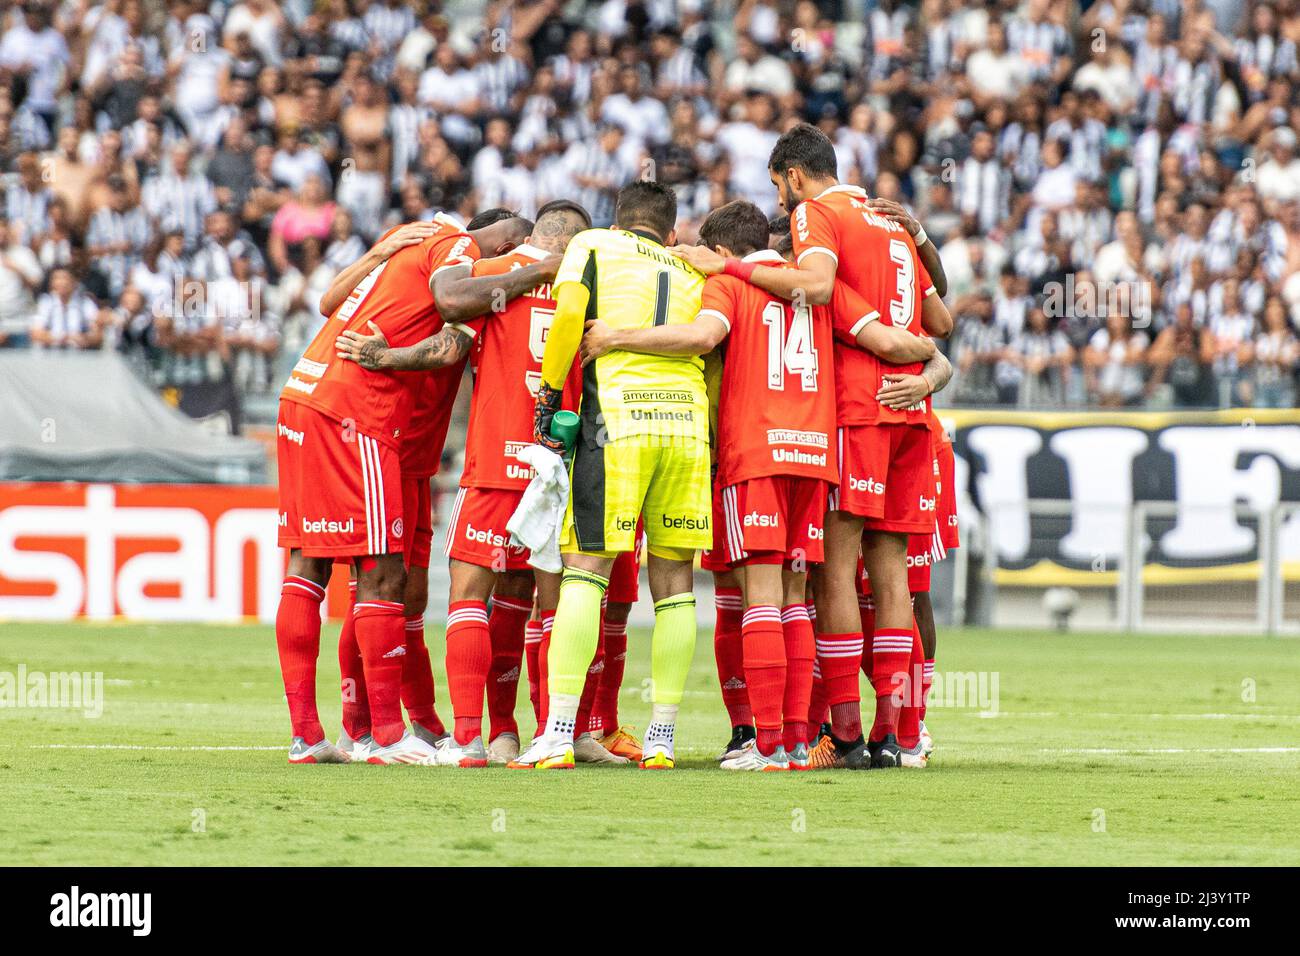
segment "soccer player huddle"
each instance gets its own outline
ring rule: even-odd
[[[931,748],[923,713],[935,654],[929,566],[956,543],[952,453],[929,399],[950,379],[952,369],[932,341],[951,333],[941,262],[919,224],[900,207],[837,181],[835,148],[819,129],[801,124],[779,138],[768,171],[789,218],[771,221],[749,201],[731,201],[704,219],[696,246],[676,245],[677,198],[668,186],[639,180],[619,191],[613,228],[595,230],[585,209],[564,199],[544,205],[534,223],[499,208],[481,213],[463,227],[449,216],[397,228],[339,276],[321,303],[330,320],[308,348],[282,391],[278,429],[281,545],[291,554],[275,628],[293,736],[289,760],[565,770],[580,761],[672,769],[677,718],[697,640],[693,574],[698,554],[715,579],[717,670],[732,729],[720,766],[737,771],[926,766]],[[436,471],[465,362],[474,375],[463,471],[447,532],[446,674],[454,725],[446,729],[435,712],[432,669],[423,633],[432,532],[429,478]],[[339,640],[344,725],[336,745],[327,738],[316,710],[316,672],[325,586],[336,561],[351,567],[353,595]],[[652,712],[642,741],[619,724],[618,703],[642,552],[656,615],[650,651]],[[536,732],[524,748],[515,714],[518,679],[526,666]],[[560,553],[530,553],[507,528],[541,522]],[[864,734],[858,669],[874,688],[875,711]],[[561,412],[577,412],[576,436],[552,427]]]

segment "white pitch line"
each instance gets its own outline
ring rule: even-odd
[[[1151,713],[1146,714],[1132,713],[1086,712],[1021,712],[1000,710],[995,712],[979,711],[975,715],[983,719],[1004,718],[1057,718],[1074,719],[1081,718],[1167,720],[1262,720],[1300,721],[1300,715],[1288,714],[1224,713],[1191,713],[1185,714]]]
[[[121,750],[144,751],[186,751],[209,752],[234,751],[238,752],[261,751],[281,751],[287,749],[283,746],[192,746],[160,745],[156,746],[113,744],[36,744],[27,745],[27,749],[76,750]]]
[[[1148,749],[1106,748],[1040,748],[1037,752],[1048,754],[1106,755],[1148,755],[1179,754],[1279,754],[1300,753],[1300,747],[1260,747],[1258,748],[1152,748]]]

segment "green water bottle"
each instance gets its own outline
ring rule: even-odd
[[[550,436],[563,442],[566,450],[564,458],[570,457],[579,431],[580,420],[577,413],[567,410],[560,410],[555,413],[550,424]]]

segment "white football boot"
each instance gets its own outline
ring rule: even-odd
[[[334,745],[326,738],[311,746],[306,745],[304,738],[295,736],[292,740],[288,755],[289,764],[341,764],[350,762],[349,754]]]
[[[722,769],[732,771],[756,771],[760,772],[789,771],[791,767],[789,755],[783,746],[778,746],[771,756],[765,756],[755,746],[744,749],[739,756],[723,761],[720,765]]]
[[[372,743],[366,761],[372,764],[407,764],[425,766],[434,766],[437,753],[437,749],[408,730],[399,741],[387,746]]]
[[[642,758],[637,765],[642,769],[653,770],[666,770],[675,768],[674,746],[672,742],[661,739],[644,741]]]
[[[596,764],[623,765],[632,763],[628,758],[611,753],[590,732],[586,732],[577,737],[574,743],[574,755],[577,762]]]
[[[923,740],[919,740],[916,746],[910,749],[899,748],[899,766],[904,768],[925,769],[928,765],[929,755],[925,749]]]
[[[346,729],[341,729],[337,747],[350,757],[353,762],[364,762],[367,758],[374,745],[373,737],[368,733],[362,735],[356,739],[351,738]]]
[[[449,735],[445,732],[440,735],[436,734],[417,723],[413,722],[411,727],[412,733],[431,745],[436,746]]]
[[[520,741],[516,734],[509,732],[504,732],[491,741],[487,749],[487,757],[489,764],[498,765],[506,765],[518,757],[520,752]]]
[[[573,769],[575,764],[574,744],[570,739],[558,735],[553,737],[544,734],[535,738],[528,749],[506,765],[511,769],[548,770]]]
[[[436,756],[433,762],[438,766],[446,766],[466,768],[485,768],[488,764],[488,755],[481,736],[477,736],[471,741],[463,745],[457,743],[451,734],[441,739],[436,748]]]

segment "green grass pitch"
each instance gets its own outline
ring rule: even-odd
[[[261,627],[0,624],[0,673],[103,671],[103,715],[93,719],[71,709],[0,708],[0,826],[7,864],[124,865],[735,864],[1059,864],[1300,864],[1300,644],[1293,640],[953,631],[940,632],[940,671],[997,678],[997,713],[982,710],[970,686],[948,679],[949,705],[932,705],[929,720],[938,748],[929,770],[735,775],[716,769],[712,756],[729,734],[714,675],[709,634],[702,632],[679,732],[679,770],[652,774],[632,768],[582,768],[570,773],[357,766],[288,767],[285,760],[288,731],[271,628]],[[644,727],[649,708],[640,695],[648,670],[648,633],[633,633],[622,706],[623,721]],[[319,694],[327,727],[337,728],[335,628],[326,628]],[[441,635],[431,627],[430,645],[441,656]]]

